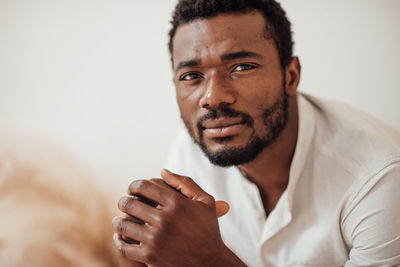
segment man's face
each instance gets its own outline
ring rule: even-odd
[[[265,148],[274,142],[284,128],[288,117],[287,105],[287,96],[285,90],[283,73],[280,64],[278,52],[272,39],[266,37],[266,21],[260,12],[255,11],[244,14],[225,14],[209,19],[199,20],[180,26],[175,35],[173,42],[173,54],[174,80],[176,87],[176,95],[182,118],[190,134],[214,164],[225,166],[244,164],[254,159]]]

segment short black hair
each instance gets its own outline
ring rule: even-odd
[[[284,70],[293,59],[293,44],[291,28],[291,24],[280,4],[274,0],[179,0],[175,8],[171,22],[172,26],[169,32],[169,49],[172,59],[173,46],[172,41],[177,29],[181,25],[186,24],[198,19],[206,19],[214,17],[220,14],[243,14],[253,10],[257,10],[261,12],[266,20],[267,24],[266,31],[268,33],[268,37],[273,39],[278,50],[281,67]]]

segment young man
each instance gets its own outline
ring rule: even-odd
[[[156,207],[144,204],[138,199],[127,197],[121,199],[119,206],[122,211],[143,221],[140,225],[128,219],[115,218],[113,224],[116,231],[115,242],[127,265],[143,263],[156,266],[314,266],[395,266],[400,264],[400,215],[398,211],[400,182],[400,134],[366,114],[340,104],[323,101],[297,92],[300,75],[299,59],[293,56],[290,24],[279,4],[272,0],[234,1],[181,0],[176,7],[170,33],[170,45],[178,105],[188,133],[182,133],[170,158],[169,168],[176,173],[163,170],[160,179],[134,181],[129,188],[129,194],[141,196],[156,202]],[[136,240],[138,244],[129,244],[124,237]],[[230,207],[229,212],[218,221],[217,217],[225,214]]]

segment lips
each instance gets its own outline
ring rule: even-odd
[[[242,131],[245,126],[241,117],[224,117],[216,119],[208,120],[207,120],[202,123],[203,133],[206,137],[213,138],[220,138],[237,135],[238,134]]]

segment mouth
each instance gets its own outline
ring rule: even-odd
[[[202,127],[203,135],[208,138],[215,139],[219,139],[223,138],[230,137],[237,135],[246,127],[244,122],[242,118],[238,117],[233,118],[229,117],[223,117],[217,119],[207,120],[202,123]]]

